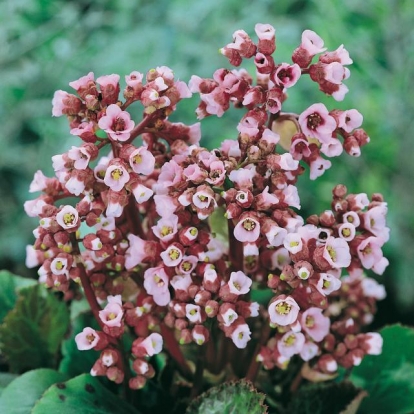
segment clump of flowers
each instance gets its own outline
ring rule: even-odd
[[[380,354],[383,341],[378,333],[363,333],[363,329],[373,318],[376,301],[385,298],[384,288],[364,273],[366,269],[380,275],[389,263],[381,251],[390,234],[385,219],[388,208],[381,195],[352,194],[341,184],[333,188],[331,208],[306,218],[299,214],[301,203],[296,182],[305,172],[313,181],[331,167],[331,159],[345,152],[355,158],[370,139],[361,127],[363,118],[357,110],[328,109],[323,103],[313,103],[298,114],[282,112],[288,91],[307,74],[322,92],[341,102],[348,90],[344,83],[351,73],[347,66],[353,63],[343,45],[334,51],[326,51],[322,38],[307,29],[290,62],[279,61],[276,51],[275,29],[269,24],[256,24],[257,43],[243,29],[234,32],[233,41],[219,50],[233,66],[240,66],[244,59],[253,59],[257,71],[254,77],[243,69],[217,69],[210,79],[193,75],[188,84],[176,79],[172,70],[164,65],[143,73],[132,71],[121,83],[119,74],[96,77],[91,73],[69,84],[74,92],[56,91],[53,100],[53,116],[67,116],[71,134],[81,139],[81,143],[52,158],[56,177],[48,179],[38,170],[29,189],[42,195],[24,204],[28,215],[39,219],[34,245],[27,248],[27,266],[39,266],[39,281],[63,293],[66,300],[73,300],[82,290],[100,328],[87,327],[75,337],[79,350],[95,349],[101,352],[90,373],[105,376],[117,383],[127,382],[132,389],[140,389],[156,373],[150,358],[164,350],[178,371],[201,389],[202,371],[218,374],[231,367],[232,375],[254,380],[260,367],[286,369],[294,358],[303,362],[302,376],[313,381],[334,377],[339,367],[349,368],[359,364],[366,354]],[[200,146],[201,124],[188,125],[168,120],[179,103],[193,94],[199,94],[198,119],[214,115],[221,118],[231,105],[240,109],[241,117],[234,140],[224,140],[219,148],[210,150]],[[284,122],[291,122],[297,131],[286,138],[280,128]],[[195,360],[188,351],[190,342],[198,346],[203,356]],[[129,349],[122,345],[123,335],[133,336]],[[142,119],[137,119],[135,106],[142,106]],[[195,375],[189,361],[197,364]]]

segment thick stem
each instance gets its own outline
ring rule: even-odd
[[[130,137],[127,141],[124,142],[124,144],[129,144],[138,136],[143,132],[148,125],[149,124],[158,116],[157,111],[153,113],[148,115],[145,115],[144,119],[137,125],[135,127],[131,132]]]
[[[193,375],[189,366],[184,356],[181,351],[181,350],[172,330],[167,327],[163,322],[160,326],[162,336],[166,344],[166,347],[169,354],[175,361],[177,365],[178,370],[187,378],[191,378]]]
[[[234,271],[239,271],[239,270],[243,271],[244,267],[243,244],[237,240],[234,236],[234,225],[232,220],[228,220],[228,224],[229,246],[229,257]]]
[[[103,329],[104,325],[99,316],[99,312],[101,308],[97,301],[95,294],[92,288],[87,275],[84,267],[82,263],[77,263],[76,267],[79,269],[80,277],[82,286],[84,290],[85,296],[92,311],[92,312],[100,327]],[[74,232],[70,236],[74,254],[80,257],[80,253],[78,241]]]
[[[250,380],[253,384],[259,371],[260,363],[258,360],[257,362],[257,357],[259,353],[261,348],[266,342],[267,341],[271,331],[269,324],[265,322],[265,325],[263,329],[262,334],[259,341],[256,346],[255,350],[252,356],[251,362],[246,375],[246,379]]]
[[[128,222],[130,227],[129,229],[133,235],[138,235],[140,238],[145,239],[145,235],[142,227],[139,215],[139,211],[138,213],[135,202],[134,197],[131,195],[127,206],[125,210],[127,219]]]
[[[205,362],[206,344],[204,344],[199,347],[198,351],[196,369],[194,377],[193,385],[190,398],[192,399],[196,397],[201,393],[203,386],[203,377]]]

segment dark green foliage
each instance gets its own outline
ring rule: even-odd
[[[0,327],[0,340],[1,350],[8,362],[12,372],[20,372],[30,369],[41,367],[55,367],[57,362],[57,356],[62,339],[69,326],[69,314],[66,304],[62,302],[55,296],[40,285],[35,285],[21,290],[14,308],[8,313]]]
[[[213,388],[201,395],[191,403],[185,414],[263,414],[267,413],[267,408],[264,404],[265,395],[257,392],[254,388],[251,383],[244,380],[234,382],[228,382]]]
[[[57,413],[72,414],[140,414],[137,410],[105,388],[97,379],[85,373],[66,382],[62,382],[51,386],[42,396],[38,401],[31,412],[33,414]]]
[[[404,414],[414,412],[414,329],[397,325],[383,328],[380,332],[384,339],[383,350],[382,354],[378,356],[368,356],[364,358],[360,366],[355,367],[350,378],[355,385],[365,389],[368,393],[368,397],[363,400],[359,413],[364,414],[376,413],[377,414]]]

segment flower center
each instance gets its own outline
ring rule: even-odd
[[[168,226],[164,226],[162,227],[160,232],[163,237],[164,237],[172,233],[173,231],[174,230],[170,227]]]
[[[256,222],[250,219],[245,219],[243,223],[243,228],[248,231],[252,231],[254,230],[256,226]]]
[[[305,323],[306,327],[311,328],[315,327],[314,326],[315,321],[313,317],[311,316],[307,316],[306,319]]]
[[[335,250],[332,246],[327,246],[327,250],[333,262],[335,262],[337,258],[337,254]]]
[[[123,171],[121,169],[117,168],[115,169],[111,172],[111,174],[112,178],[117,181],[123,176]]]
[[[74,224],[75,217],[74,214],[70,213],[65,213],[63,216],[63,220],[66,225],[73,224]]]
[[[118,118],[120,117],[116,118],[114,122],[112,127],[113,131],[117,132],[121,132],[125,130],[125,120],[122,118]]]
[[[171,249],[169,252],[169,256],[171,260],[177,260],[180,256],[181,252],[179,250],[175,249]]]
[[[287,338],[285,338],[283,342],[284,342],[285,345],[289,347],[289,346],[293,346],[296,340],[296,336],[294,334],[290,334]]]
[[[276,308],[276,311],[281,315],[286,315],[290,313],[292,307],[288,303],[283,301],[283,302],[278,303],[275,308]]]
[[[314,113],[310,115],[309,115],[307,119],[307,127],[311,130],[315,131],[322,123],[322,119],[320,115],[318,113]]]

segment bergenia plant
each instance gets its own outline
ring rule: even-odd
[[[39,219],[34,245],[27,248],[27,266],[39,267],[39,281],[53,290],[63,292],[63,299],[72,303],[84,294],[97,323],[75,334],[78,352],[99,351],[99,356],[89,369],[92,376],[103,376],[130,389],[125,394],[132,402],[134,391],[155,385],[184,405],[208,388],[228,380],[248,379],[260,390],[272,394],[279,384],[279,397],[284,405],[303,384],[331,380],[360,364],[366,355],[380,355],[383,341],[380,334],[364,330],[372,322],[377,300],[385,298],[385,289],[368,274],[382,275],[388,263],[381,249],[390,236],[386,221],[387,205],[380,194],[349,193],[343,183],[332,188],[332,202],[323,212],[303,217],[297,183],[299,178],[315,180],[331,168],[332,160],[343,153],[357,158],[370,138],[361,127],[363,118],[357,109],[335,110],[335,101],[342,101],[349,89],[345,86],[352,60],[343,45],[329,52],[316,32],[305,30],[288,63],[276,51],[275,29],[270,24],[256,24],[256,42],[244,30],[235,31],[232,42],[219,49],[232,66],[239,67],[245,59],[252,59],[256,69],[253,75],[242,69],[217,69],[209,79],[193,75],[188,84],[176,78],[171,68],[162,65],[144,74],[135,70],[122,79],[116,74],[95,77],[92,72],[69,84],[72,92],[56,91],[53,100],[52,116],[65,116],[78,143],[52,158],[55,178],[47,178],[38,170],[29,190],[42,195],[25,203],[26,214]],[[219,148],[209,149],[200,146],[201,132],[200,123],[189,125],[168,120],[180,102],[198,93],[200,98],[196,113],[199,120],[209,116],[224,117],[230,106],[240,109],[240,120],[234,129],[234,139],[224,139]],[[303,102],[297,114],[282,109],[295,84],[310,81],[333,100],[329,108],[318,102]],[[142,117],[136,115],[141,107]]]

